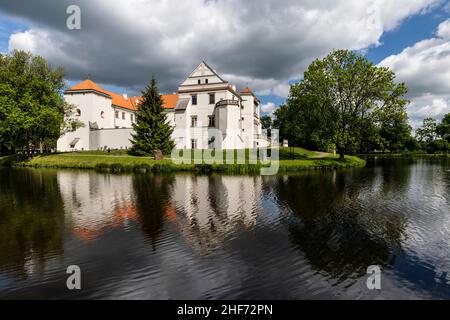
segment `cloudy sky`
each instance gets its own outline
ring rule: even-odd
[[[408,97],[411,101],[409,112],[411,123],[417,125],[423,118],[431,116],[438,118],[450,111],[450,0],[444,0],[234,0],[114,0],[34,0],[0,0],[0,52],[6,53],[13,49],[24,49],[43,56],[55,65],[61,65],[66,69],[68,85],[83,80],[89,73],[93,80],[112,90],[131,94],[139,92],[154,73],[163,92],[174,92],[187,74],[202,60],[207,61],[227,80],[241,87],[247,84],[256,91],[264,103],[263,110],[269,114],[284,101],[289,91],[289,83],[301,79],[304,71],[313,59],[324,56],[333,49],[345,48],[364,53],[374,63],[390,67],[397,73],[399,81],[405,81],[410,89]],[[81,30],[69,30],[66,25],[68,5],[78,5],[81,10]]]

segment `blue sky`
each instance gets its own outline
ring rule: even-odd
[[[420,14],[412,16],[406,19],[399,27],[392,31],[385,32],[382,36],[380,41],[382,44],[377,47],[373,47],[369,49],[366,55],[373,63],[377,64],[385,58],[391,55],[400,53],[405,48],[413,45],[420,40],[431,38],[434,34],[439,24],[448,18],[448,13],[444,11],[444,6],[440,6],[425,14]]]
[[[18,19],[12,19],[4,15],[0,14],[0,52],[3,53],[7,53],[8,51],[8,44],[11,34],[21,31],[23,31],[27,29],[27,25],[23,22],[22,22]]]
[[[450,54],[441,60],[444,49],[450,42],[446,37],[446,28],[450,30],[450,24],[444,25],[449,18],[450,2],[446,0],[369,0],[379,5],[384,24],[381,36],[358,28],[366,10],[360,1],[332,1],[324,7],[304,1],[288,2],[292,10],[281,10],[277,1],[267,0],[265,6],[237,0],[219,1],[206,4],[203,0],[193,0],[188,4],[169,0],[163,3],[148,0],[148,8],[139,0],[117,1],[114,8],[109,8],[110,19],[105,20],[102,14],[105,5],[103,0],[86,1],[78,0],[85,13],[84,28],[81,33],[69,33],[60,28],[66,0],[57,3],[47,0],[40,0],[41,5],[30,10],[24,0],[8,1],[0,0],[0,52],[7,53],[10,47],[28,50],[46,57],[51,63],[63,65],[68,72],[68,86],[92,74],[92,79],[112,91],[127,92],[131,95],[138,93],[146,83],[150,74],[155,74],[164,92],[176,91],[177,86],[200,60],[204,59],[229,81],[242,87],[248,83],[258,94],[267,111],[271,111],[286,100],[288,84],[301,78],[303,72],[312,59],[322,56],[333,49],[359,47],[375,65],[392,56],[387,63],[410,88],[411,105],[409,109],[411,121],[417,124],[427,113],[438,118],[450,110],[450,84],[444,85],[450,77],[447,65],[450,61]],[[231,23],[227,11],[236,12],[234,6],[247,8]],[[417,47],[412,54],[403,52],[406,48],[415,48],[423,39],[430,42],[422,52]],[[258,15],[261,19],[249,19],[246,12]],[[430,62],[422,60],[433,55],[440,58]],[[202,24],[196,25],[197,15],[202,17]],[[163,19],[166,10],[172,17]],[[323,13],[309,21],[318,11]],[[441,36],[437,36],[438,27],[442,29]],[[303,17],[294,13],[305,12]],[[441,65],[443,70],[435,74]],[[392,31],[390,26],[397,25]],[[213,39],[220,32],[221,36]],[[133,23],[143,21],[140,25]]]

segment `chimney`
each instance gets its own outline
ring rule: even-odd
[[[123,93],[123,97],[126,99],[128,99],[128,97],[127,93]]]

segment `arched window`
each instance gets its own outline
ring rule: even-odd
[[[80,109],[76,109],[76,115],[77,117],[81,116],[81,110]]]
[[[102,119],[103,117],[104,119],[104,111],[101,111],[100,115]]]

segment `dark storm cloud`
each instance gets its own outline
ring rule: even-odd
[[[0,0],[0,12],[9,16],[24,19],[31,29],[10,36],[10,47],[28,50],[42,55],[54,64],[62,64],[67,71],[69,80],[81,80],[88,74],[96,81],[135,90],[141,89],[153,74],[157,77],[163,91],[174,91],[187,74],[203,59],[207,61],[229,80],[240,85],[248,83],[261,93],[285,95],[288,87],[287,80],[300,78],[305,68],[313,59],[324,55],[334,48],[362,49],[377,43],[383,31],[394,28],[402,19],[421,10],[437,0],[396,1],[378,0],[363,4],[359,0],[324,1],[247,1],[229,0],[205,1],[201,0],[183,1],[168,0],[162,1],[133,0],[129,1],[81,1],[50,1]],[[68,30],[66,26],[66,8],[73,4],[81,6],[82,30]],[[379,25],[370,25],[372,12],[379,13]],[[371,4],[375,10],[368,10]]]

